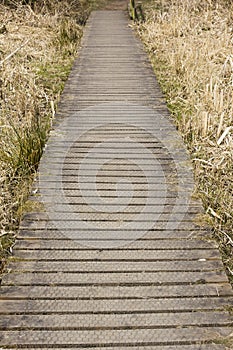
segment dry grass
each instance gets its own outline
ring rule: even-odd
[[[0,149],[0,239],[1,257],[6,256],[12,242],[14,234],[13,232],[17,226],[20,218],[20,207],[29,193],[34,173],[37,167],[55,111],[59,97],[75,56],[82,33],[81,24],[85,22],[88,12],[87,2],[67,0],[62,1],[48,0],[43,0],[35,2],[34,11],[29,5],[23,5],[21,1],[1,1],[0,6]]]
[[[11,248],[25,201],[29,194],[35,173],[55,114],[57,103],[77,52],[82,34],[83,27],[91,11],[112,2],[109,0],[0,0],[0,269]]]
[[[199,194],[203,201],[208,222],[212,225],[215,237],[219,242],[228,273],[232,282],[233,272],[233,118],[233,56],[232,52],[233,34],[232,18],[233,6],[232,1],[216,0],[154,0],[148,2],[146,8],[147,21],[137,26],[138,33],[144,42],[150,54],[155,71],[167,99],[169,107],[180,131],[191,152]]]

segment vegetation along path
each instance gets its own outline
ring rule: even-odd
[[[125,11],[96,11],[91,15],[86,28],[80,56],[75,63],[61,100],[58,117],[40,164],[39,177],[31,198],[37,210],[24,216],[17,242],[14,248],[14,256],[2,281],[0,310],[1,344],[2,348],[57,349],[68,348],[184,350],[217,350],[230,348],[231,319],[228,311],[232,302],[232,290],[225,274],[219,253],[214,243],[207,240],[208,231],[198,226],[196,217],[201,211],[201,205],[192,196],[194,186],[191,169],[185,148],[172,123],[154,74],[140,44],[131,32]]]

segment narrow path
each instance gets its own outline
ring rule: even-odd
[[[36,211],[25,215],[14,251],[14,257],[2,282],[0,306],[1,346],[5,348],[80,349],[97,349],[214,350],[227,349],[227,338],[232,331],[228,308],[232,303],[232,290],[227,280],[218,250],[214,243],[207,240],[208,232],[195,223],[197,214],[201,212],[201,205],[191,197],[194,187],[191,168],[185,148],[172,123],[161,93],[145,53],[129,27],[126,15],[121,11],[97,11],[92,14],[87,26],[80,56],[75,63],[60,104],[59,114],[40,165],[37,194],[31,197]]]

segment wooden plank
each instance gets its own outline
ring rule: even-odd
[[[232,328],[228,327],[191,327],[187,333],[187,329],[172,328],[162,329],[111,330],[104,330],[58,331],[24,331],[8,331],[2,332],[3,337],[2,342],[2,346],[9,345],[20,346],[24,344],[31,345],[50,345],[69,346],[73,345],[79,347],[93,346],[96,344],[103,347],[112,345],[120,348],[124,344],[130,346],[135,346],[138,344],[146,346],[153,345],[167,345],[176,343],[185,345],[188,343],[196,344],[196,342],[209,342],[213,339],[220,340],[228,336],[232,333]]]
[[[98,271],[96,274],[92,272],[88,273],[71,272],[67,273],[60,272],[52,273],[43,272],[27,273],[11,273],[6,275],[4,279],[3,285],[8,285],[12,283],[23,285],[85,285],[145,285],[188,284],[219,283],[227,282],[227,278],[225,272],[221,271],[214,272],[210,271],[202,272],[189,272],[185,271],[179,272],[167,272],[169,271],[161,272],[118,272],[102,273]]]
[[[29,301],[33,299],[44,300],[77,300],[78,297],[81,301],[86,300],[90,301],[91,300],[104,300],[104,302],[109,299],[111,303],[115,299],[123,300],[146,299],[158,299],[168,301],[166,298],[176,298],[176,304],[180,309],[186,310],[185,303],[186,298],[197,298],[202,303],[200,307],[205,309],[204,304],[207,309],[211,309],[229,307],[233,301],[233,295],[231,286],[226,283],[212,283],[210,284],[179,285],[165,286],[140,286],[136,285],[130,286],[95,286],[97,285],[83,287],[70,285],[66,286],[56,286],[52,285],[48,286],[20,286],[14,285],[1,287],[1,292],[2,300],[27,300]],[[192,310],[195,310],[194,303]],[[164,310],[168,310],[166,306]],[[189,310],[190,304],[187,309]]]

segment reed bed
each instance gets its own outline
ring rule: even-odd
[[[89,1],[80,1],[66,0],[62,1],[48,0],[39,0],[37,1],[0,1],[0,8],[0,257],[4,260],[11,249],[16,229],[19,223],[22,206],[30,191],[32,182],[55,114],[56,106],[63,88],[64,83],[68,75],[82,35],[82,27],[89,13]]]
[[[137,24],[136,28],[150,55],[154,69],[166,98],[171,114],[189,149],[193,163],[197,188],[196,194],[202,199],[205,210],[204,221],[211,225],[213,229],[213,237],[218,241],[230,280],[233,281],[233,55],[232,51],[233,37],[233,1],[221,0],[154,0],[147,1],[145,6],[146,22]]]

